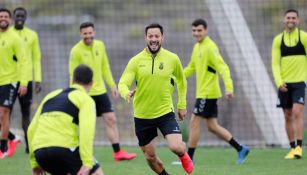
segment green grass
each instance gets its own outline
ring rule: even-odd
[[[195,155],[195,169],[192,175],[283,175],[306,174],[307,170],[307,159],[295,160],[284,160],[283,156],[287,153],[288,149],[278,149],[274,148],[266,149],[252,149],[252,150],[245,164],[239,166],[235,164],[237,156],[236,152],[230,148],[209,148],[197,148]],[[138,157],[133,161],[115,162],[112,157],[112,151],[111,147],[98,147],[95,149],[96,157],[102,166],[105,175],[156,175],[150,169],[146,163],[144,157],[140,151],[140,149],[136,147],[130,147],[126,150],[133,152],[138,152]],[[25,154],[23,148],[19,147],[16,153],[13,157],[2,160],[0,160],[0,175],[30,175],[31,171],[27,155]],[[178,158],[170,152],[166,147],[157,147],[158,155],[164,163],[166,170],[173,175],[182,175],[186,174],[180,166],[176,166],[170,165],[172,161]]]

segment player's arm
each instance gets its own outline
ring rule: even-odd
[[[32,59],[34,72],[35,90],[36,93],[39,93],[41,90],[42,75],[41,68],[41,52],[39,43],[39,39],[37,33],[34,32],[34,39],[32,47]]]
[[[136,68],[137,63],[132,59],[131,59],[125,69],[119,81],[118,88],[119,86],[119,92],[122,97],[127,101],[130,102],[131,98],[134,96],[135,90],[134,91],[130,91],[130,88],[132,83],[135,79],[136,73]]]
[[[177,59],[175,59],[175,66],[174,73],[173,73],[176,79],[176,81],[178,92],[178,101],[177,106],[179,117],[179,119],[183,120],[185,116],[186,112],[186,100],[187,86],[187,82],[183,69],[182,65],[179,58],[177,56]]]
[[[218,48],[216,47],[214,47],[210,50],[209,57],[210,58],[209,63],[211,63],[216,69],[216,70],[221,76],[223,80],[225,86],[226,96],[228,98],[228,94],[230,94],[229,96],[233,96],[231,94],[233,94],[233,82],[231,76],[230,70],[228,66],[223,59],[223,58],[219,52]]]
[[[116,88],[116,85],[112,75],[110,67],[108,58],[106,50],[103,44],[102,59],[102,67],[101,65],[102,71],[102,76],[105,81],[110,88],[111,89]]]
[[[72,48],[74,49],[71,49],[69,61],[69,70],[70,84],[72,84],[73,76],[74,69],[80,64],[80,58],[79,54],[76,49]]]
[[[193,54],[194,54],[196,53],[192,52],[191,58],[189,63],[187,67],[184,68],[184,74],[186,78],[190,77],[191,75],[195,73],[195,60]]]
[[[272,59],[271,57],[272,65],[272,69],[273,75],[275,82],[276,87],[279,88],[284,83],[281,76],[281,55],[280,44],[280,40],[276,37],[275,37],[272,44]]]
[[[82,99],[79,99],[82,103],[79,108],[79,142],[80,156],[82,161],[82,165],[91,168],[94,164],[94,156],[93,152],[94,144],[95,129],[96,123],[96,114],[94,101],[89,97],[84,94],[84,98],[83,96]]]
[[[45,99],[40,105],[37,110],[28,128],[27,133],[28,139],[29,153],[31,168],[33,169],[39,167],[39,164],[38,164],[34,155],[33,141],[33,138],[35,134],[36,130],[38,126],[38,123],[42,109],[43,103],[44,105]]]
[[[13,47],[15,55],[16,56],[19,63],[19,65],[18,69],[22,70],[17,72],[20,74],[18,75],[20,83],[20,88],[19,86],[18,92],[20,95],[21,96],[25,95],[27,92],[27,87],[28,81],[27,77],[29,77],[31,71],[28,65],[30,64],[30,63],[29,59],[26,58],[24,45],[19,37],[14,37],[15,41]]]

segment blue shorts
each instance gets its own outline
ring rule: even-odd
[[[110,100],[107,94],[108,93],[104,93],[104,94],[93,96],[91,96],[95,102],[96,106],[96,116],[98,117],[102,116],[102,114],[110,112],[114,112],[114,110]]]

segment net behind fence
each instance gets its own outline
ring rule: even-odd
[[[228,129],[234,137],[249,145],[260,146],[275,144],[284,144],[285,131],[274,128],[282,126],[284,119],[281,112],[266,104],[275,105],[277,98],[273,81],[271,67],[271,46],[273,37],[283,30],[282,19],[284,11],[290,8],[295,8],[300,12],[301,26],[304,31],[306,27],[307,14],[305,10],[307,6],[307,1],[297,0],[257,0],[253,1],[239,0],[130,0],[123,1],[119,0],[52,0],[5,0],[0,2],[0,7],[5,7],[11,10],[20,6],[25,7],[28,11],[27,26],[38,32],[42,54],[43,90],[41,94],[35,95],[32,110],[33,115],[41,99],[52,90],[65,87],[69,85],[68,66],[69,50],[80,40],[79,33],[79,24],[86,21],[94,22],[97,33],[96,38],[104,41],[107,51],[112,72],[117,83],[129,59],[145,47],[144,34],[144,27],[151,23],[158,22],[165,28],[165,39],[163,47],[179,55],[184,67],[188,64],[194,42],[191,33],[191,22],[197,18],[203,18],[208,22],[209,35],[217,44],[225,60],[229,65],[234,83],[235,97],[233,101],[229,102],[223,98],[218,101],[219,111],[218,119],[221,125]],[[137,145],[137,140],[134,133],[133,115],[132,106],[121,99],[113,101],[118,121],[122,144]],[[222,146],[226,144],[210,133],[203,126],[200,145]],[[188,116],[190,116],[195,102],[195,76],[188,80]],[[109,144],[105,132],[104,121],[100,117],[97,121],[96,142],[102,144]],[[18,102],[16,102],[12,118],[12,127],[15,132],[22,134]],[[186,140],[188,129],[188,122],[184,121],[181,125]]]

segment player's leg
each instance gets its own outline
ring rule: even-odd
[[[21,97],[19,97],[18,96],[20,105],[22,117],[22,128],[24,133],[25,145],[25,150],[27,154],[29,152],[28,147],[27,130],[29,126],[30,122],[30,114],[32,101],[33,97],[32,93],[33,89],[32,86],[32,82],[29,82],[28,85],[27,90],[27,94]],[[15,142],[12,142],[12,146],[14,143]]]
[[[104,124],[105,122],[107,136],[112,145],[113,150],[114,154],[113,155],[115,160],[130,160],[138,156],[134,153],[129,153],[122,149],[121,149],[119,141],[119,133],[117,123],[117,119],[113,108],[110,100],[106,93],[104,94],[99,95],[95,96],[92,96],[96,104],[96,108],[97,116],[103,116],[98,118],[100,121],[102,117],[103,119]]]
[[[188,148],[188,153],[191,159],[193,160],[195,150],[196,150],[198,143],[198,142],[200,138],[200,134],[201,130],[200,125],[202,118],[199,116],[194,115],[196,114],[192,114],[189,125],[189,131]]]
[[[176,119],[175,113],[171,112],[171,113],[166,114],[158,118],[158,126],[162,134],[163,134],[166,139],[169,148],[173,153],[177,155],[181,162],[182,166],[187,173],[189,174],[193,172],[194,168],[194,167],[193,163],[190,157],[185,150],[185,144],[183,141],[181,131]]]

